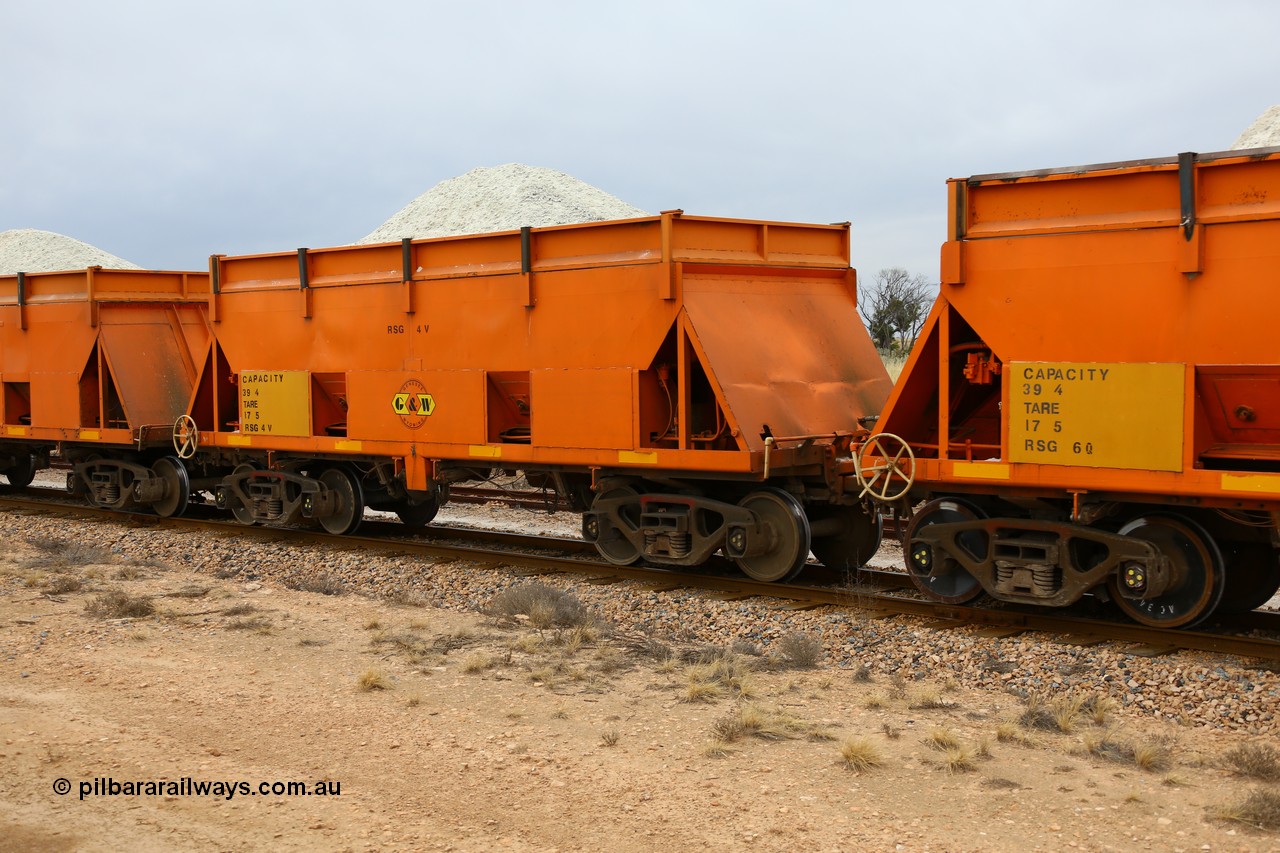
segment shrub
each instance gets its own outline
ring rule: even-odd
[[[540,629],[554,627],[571,627],[592,624],[596,619],[581,601],[574,594],[537,582],[511,587],[500,592],[490,601],[487,611],[490,615],[509,618],[522,615],[527,617],[531,626]]]
[[[824,649],[821,638],[816,636],[796,632],[785,635],[778,640],[777,649],[780,655],[792,666],[798,668],[813,668],[822,660]]]
[[[138,618],[151,615],[156,611],[151,598],[144,596],[132,596],[120,590],[112,590],[98,596],[86,603],[85,609],[88,614],[104,618]]]

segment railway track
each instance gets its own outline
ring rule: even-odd
[[[175,526],[347,549],[368,549],[516,567],[532,574],[569,573],[583,576],[586,582],[600,585],[630,580],[663,591],[698,588],[730,601],[757,597],[778,600],[783,607],[799,610],[827,606],[855,608],[874,618],[907,615],[929,619],[925,627],[941,630],[967,627],[989,637],[1011,637],[1031,632],[1057,635],[1065,644],[1094,645],[1105,642],[1128,644],[1127,653],[1154,656],[1182,650],[1202,651],[1280,662],[1280,612],[1258,611],[1197,631],[1152,628],[1100,618],[1003,606],[994,608],[939,604],[916,597],[905,574],[881,569],[864,569],[844,578],[816,563],[805,574],[805,584],[761,583],[741,576],[728,560],[712,560],[697,573],[649,566],[621,567],[601,561],[592,546],[579,540],[434,525],[407,538],[400,523],[368,520],[361,527],[362,535],[337,537],[311,528],[247,527],[195,507],[188,516],[167,519],[145,514],[126,515],[81,504],[51,489],[35,488],[0,496],[0,511],[38,512],[160,526]]]

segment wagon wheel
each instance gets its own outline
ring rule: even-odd
[[[794,496],[777,488],[767,488],[750,493],[738,504],[752,513],[760,527],[764,529],[769,545],[764,553],[736,558],[736,563],[748,577],[761,582],[786,582],[794,579],[805,565],[812,543],[811,528],[803,507]]]
[[[334,467],[323,471],[318,478],[321,483],[338,497],[338,506],[334,514],[320,518],[320,525],[329,533],[336,535],[347,535],[353,533],[358,528],[363,517],[365,505],[362,489],[358,480],[345,468]]]
[[[165,494],[163,498],[152,505],[157,514],[165,518],[180,516],[185,512],[189,504],[191,489],[189,475],[184,465],[173,457],[162,457],[151,466],[151,471],[165,482]]]
[[[915,462],[914,455],[906,441],[897,435],[886,433],[881,433],[870,437],[859,450],[857,458],[856,479],[862,488],[859,498],[869,494],[879,501],[892,502],[906,496],[914,482]],[[895,481],[902,481],[898,488]],[[878,460],[872,465],[872,459]]]
[[[812,552],[826,567],[843,572],[854,571],[865,565],[878,551],[883,535],[883,519],[879,511],[873,506],[860,504],[846,506],[811,507],[809,514],[814,529],[811,545]],[[826,532],[832,521],[839,521],[836,533]]]
[[[593,504],[593,510],[600,522],[600,528],[595,540],[597,551],[610,563],[622,566],[632,565],[640,560],[642,553],[599,508],[602,502],[617,500],[624,501],[617,508],[615,516],[621,522],[633,533],[638,529],[640,508],[639,491],[628,485],[622,485],[608,490],[600,494]]]
[[[1190,627],[1203,621],[1212,614],[1222,599],[1225,587],[1224,561],[1220,550],[1212,538],[1200,525],[1188,518],[1171,513],[1141,516],[1126,524],[1118,533],[1149,542],[1172,561],[1173,583],[1161,596],[1146,599],[1133,597],[1136,585],[1142,583],[1141,573],[1126,572],[1109,580],[1113,600],[1126,615],[1143,625],[1167,628]]]
[[[34,457],[29,454],[22,453],[15,456],[13,463],[5,472],[4,476],[10,485],[19,488],[27,487],[33,481],[37,466]]]
[[[953,498],[940,498],[925,504],[913,517],[903,537],[903,548],[908,576],[918,590],[933,600],[949,604],[964,604],[975,599],[984,592],[978,580],[956,561],[934,552],[933,548],[918,539],[916,534],[923,528],[936,524],[950,524],[976,521],[986,516],[979,508],[965,501]],[[969,531],[956,537],[956,544],[976,559],[986,552],[986,540],[981,531]]]
[[[172,432],[172,440],[179,459],[189,459],[195,455],[199,442],[199,432],[197,424],[191,416],[184,414],[175,421]]]

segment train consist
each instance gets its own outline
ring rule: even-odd
[[[656,217],[475,236],[238,257],[213,256],[208,274],[189,274],[177,299],[168,273],[137,281],[99,271],[0,278],[1,472],[19,485],[55,457],[74,465],[70,485],[99,506],[180,514],[192,495],[209,496],[243,523],[284,524],[309,518],[338,535],[355,531],[367,507],[396,512],[409,526],[428,524],[454,484],[519,470],[534,484],[553,488],[583,513],[584,535],[613,563],[697,565],[721,550],[753,578],[778,581],[798,574],[812,551],[831,564],[861,565],[879,548],[880,515],[836,469],[886,400],[891,383],[857,314],[848,227],[686,217],[674,210]]]
[[[1003,601],[1059,607],[1093,594],[1149,626],[1190,627],[1216,612],[1254,609],[1280,588],[1280,364],[1267,311],[1280,287],[1280,149],[1259,150],[952,180],[940,293],[898,384],[892,388],[858,314],[847,227],[689,217],[673,210],[656,217],[464,237],[212,259],[208,273],[76,272],[0,277],[0,473],[19,486],[54,460],[71,466],[68,485],[99,506],[180,514],[192,499],[212,500],[245,524],[314,521],[335,534],[355,531],[366,507],[392,511],[412,527],[429,523],[455,483],[517,470],[582,511],[584,535],[609,562],[694,566],[721,551],[753,579],[792,579],[812,554],[839,570],[861,567],[880,545],[882,507],[904,515],[906,572],[925,596],[957,604],[986,594]]]

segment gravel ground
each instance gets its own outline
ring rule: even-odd
[[[516,163],[478,168],[439,183],[416,198],[357,243],[376,243],[398,240],[406,237],[425,238],[514,230],[525,226],[536,227],[648,216],[646,212],[627,203],[594,186],[559,171]]]
[[[1005,639],[981,637],[966,629],[930,630],[926,620],[910,617],[872,618],[854,609],[823,608],[800,612],[760,599],[726,602],[704,592],[685,590],[658,592],[641,584],[622,582],[600,587],[567,575],[548,575],[538,581],[570,590],[620,630],[639,631],[688,643],[727,644],[738,641],[768,653],[784,635],[799,633],[822,637],[828,667],[917,680],[943,672],[965,686],[1024,695],[1105,692],[1122,704],[1122,713],[1175,720],[1187,726],[1232,729],[1251,734],[1279,734],[1280,676],[1274,670],[1249,666],[1234,658],[1189,652],[1151,659],[1131,654],[1115,644],[1083,647],[1055,642],[1050,636],[1031,634]],[[143,528],[107,522],[71,521],[0,512],[0,540],[15,541],[23,537],[50,537],[100,543],[125,559],[152,559],[175,566],[264,585],[294,585],[300,580],[327,575],[348,591],[373,598],[413,598],[426,605],[456,611],[482,611],[497,592],[528,580],[508,569],[494,569],[463,561],[435,563],[420,558],[378,554],[359,549],[340,551],[227,535]],[[496,506],[452,507],[449,516],[469,515],[478,526],[505,513]],[[544,525],[551,532],[565,521],[544,519],[515,525]]]
[[[15,229],[0,232],[0,274],[12,274],[18,272],[32,272],[83,269],[89,266],[98,266],[115,269],[142,269],[139,266],[82,241],[52,232],[34,229]]]

